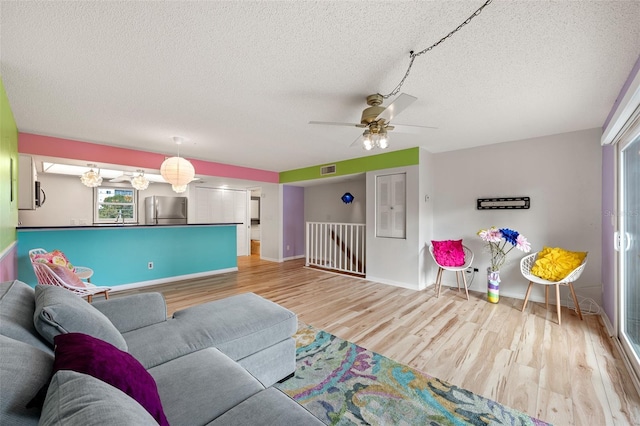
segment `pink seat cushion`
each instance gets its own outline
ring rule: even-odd
[[[76,273],[66,267],[62,266],[52,263],[46,263],[47,266],[65,283],[70,286],[82,288],[86,288],[87,286],[76,274]]]
[[[432,239],[433,250],[436,261],[440,266],[454,267],[463,266],[465,263],[465,257],[462,242],[462,240],[456,240],[434,241]]]

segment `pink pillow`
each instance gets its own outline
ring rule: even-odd
[[[433,250],[436,261],[440,266],[444,266],[455,267],[464,265],[465,261],[464,251],[463,249],[462,240],[456,240],[434,241],[432,239]]]
[[[87,286],[76,274],[76,273],[64,266],[59,265],[52,263],[45,263],[62,281],[71,286],[82,288],[86,288]]]
[[[75,272],[75,268],[69,261],[65,254],[59,250],[53,250],[55,251],[44,253],[36,254],[32,259],[33,262],[54,264],[64,266],[70,270]]]

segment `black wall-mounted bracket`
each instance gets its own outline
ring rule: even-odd
[[[530,197],[504,197],[502,198],[481,198],[477,199],[477,210],[494,209],[530,209]]]

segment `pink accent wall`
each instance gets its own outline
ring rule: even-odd
[[[154,169],[158,170],[167,155],[124,148],[120,148],[92,143],[26,133],[18,133],[18,152],[25,154],[40,155],[53,157],[121,165]],[[269,171],[200,160],[189,159],[194,166],[196,174],[273,183],[279,183],[279,173]]]
[[[15,280],[18,276],[17,269],[18,262],[17,261],[17,244],[14,244],[0,259],[0,282],[11,281]]]

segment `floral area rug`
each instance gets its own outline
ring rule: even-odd
[[[302,326],[295,336],[297,348],[297,368],[294,377],[276,386],[286,393],[328,425],[519,425],[548,425],[546,423],[463,389],[437,379],[311,326]]]

